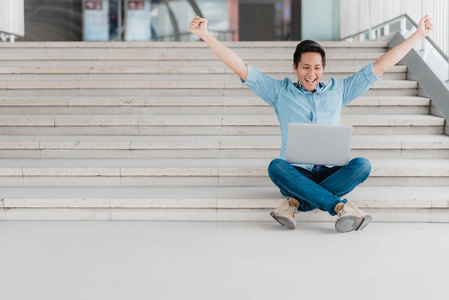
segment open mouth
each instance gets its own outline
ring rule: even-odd
[[[306,79],[306,83],[310,85],[314,84],[317,79],[318,78],[316,78],[312,80]]]

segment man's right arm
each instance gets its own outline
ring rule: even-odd
[[[192,21],[189,26],[192,33],[198,36],[206,42],[211,49],[223,63],[236,73],[243,81],[246,81],[247,74],[248,68],[245,62],[234,52],[224,45],[213,36],[207,29],[207,20],[203,18],[196,16]]]

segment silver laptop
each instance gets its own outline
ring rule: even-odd
[[[349,164],[350,156],[351,141],[353,126],[330,125],[312,124],[290,123],[288,129],[288,135],[286,155],[286,161],[292,164],[309,164],[343,166]]]

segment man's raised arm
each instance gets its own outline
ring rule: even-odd
[[[433,29],[433,25],[431,22],[432,19],[427,15],[419,21],[418,29],[413,34],[400,44],[390,50],[379,58],[373,65],[374,73],[379,77],[386,71],[400,61],[413,47],[417,42],[425,37],[430,34]]]
[[[243,81],[246,81],[247,72],[248,68],[244,61],[235,53],[219,41],[208,31],[207,26],[207,20],[203,18],[196,16],[192,21],[189,26],[190,31],[197,36],[204,40],[221,61],[237,74]]]

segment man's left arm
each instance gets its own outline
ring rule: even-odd
[[[427,15],[419,20],[418,29],[413,34],[400,44],[390,50],[383,55],[375,62],[373,64],[374,73],[379,77],[386,71],[390,68],[398,63],[413,47],[417,42],[425,37],[432,32],[433,28],[433,24],[431,22],[432,19]]]

